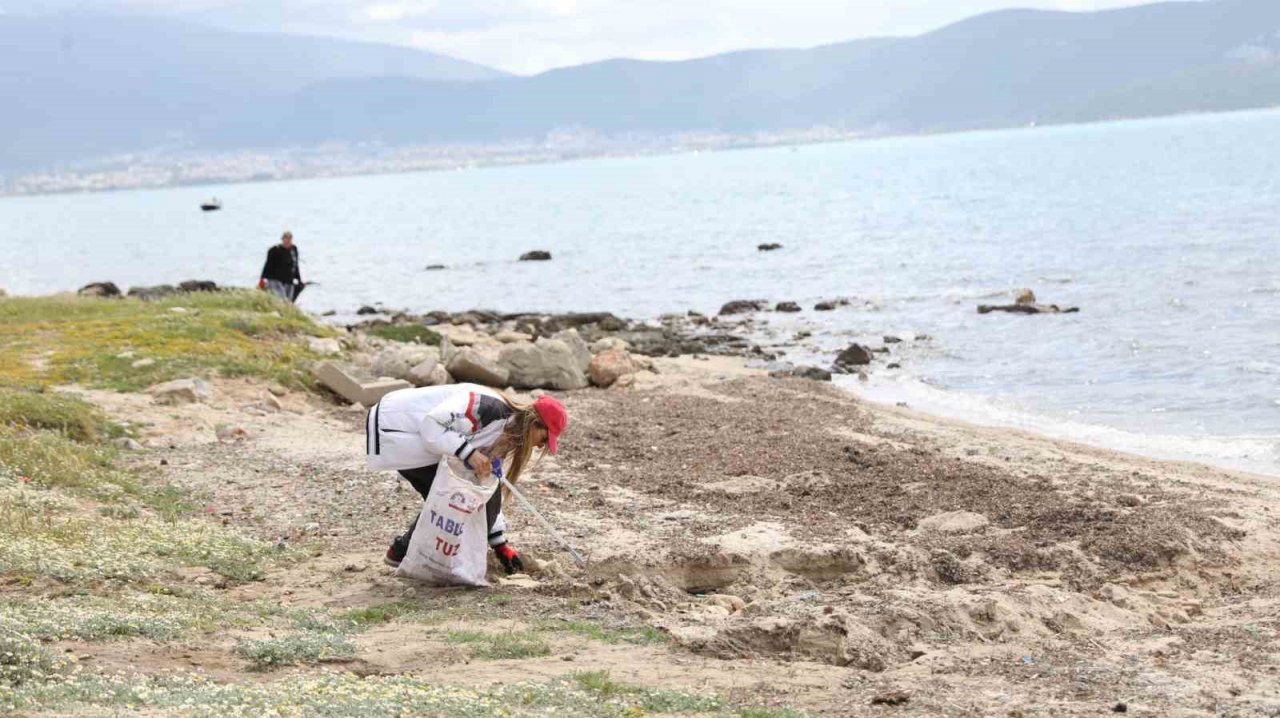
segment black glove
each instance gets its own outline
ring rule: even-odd
[[[524,565],[518,553],[508,543],[504,543],[494,548],[494,552],[507,575],[524,572]]]

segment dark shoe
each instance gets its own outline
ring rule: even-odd
[[[391,546],[387,551],[384,557],[384,563],[394,568],[399,566],[404,557],[404,553],[400,551],[397,551],[397,547]]]

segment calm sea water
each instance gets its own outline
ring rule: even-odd
[[[807,312],[770,318],[781,332],[808,328],[815,336],[791,356],[826,361],[849,340],[921,333],[934,339],[897,345],[902,368],[850,386],[867,396],[988,423],[1009,425],[1134,451],[1280,474],[1280,152],[1280,111],[1085,126],[880,140],[825,145],[446,172],[96,194],[0,199],[0,286],[15,294],[47,293],[105,279],[124,285],[171,283],[190,277],[246,286],[255,282],[266,250],[286,227],[296,234],[306,279],[318,282],[301,299],[306,309],[347,311],[374,301],[409,309],[606,310],[637,319],[690,308],[710,312],[735,297],[799,301]],[[1082,307],[1080,314],[1055,316],[976,315],[976,304],[1004,302],[1020,287],[1033,287],[1042,301]],[[838,296],[855,297],[854,306],[826,315],[807,311],[817,299]],[[516,263],[517,255],[533,248],[553,251],[552,263]],[[203,215],[196,204],[213,194],[223,199],[225,210]],[[760,254],[757,243],[783,243],[781,251]],[[447,271],[422,271],[434,262],[449,265]]]

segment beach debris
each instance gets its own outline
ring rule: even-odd
[[[838,354],[834,363],[837,368],[844,368],[867,365],[871,363],[872,359],[872,351],[867,347],[858,343],[852,343]]]
[[[757,246],[758,251],[765,252],[781,249],[783,245],[779,243],[762,243]]]
[[[409,382],[394,378],[370,380],[357,380],[353,374],[335,364],[327,362],[321,364],[314,369],[313,374],[320,383],[351,403],[366,406],[372,406],[386,394],[399,389],[413,387]]]
[[[717,314],[721,316],[749,313],[766,310],[769,304],[767,300],[733,300],[723,305]]]
[[[778,303],[775,307],[775,311],[786,313],[796,313],[802,311],[801,307],[796,302],[790,301],[784,301]]]
[[[108,281],[106,282],[96,282],[88,284],[80,288],[77,292],[78,296],[104,298],[117,298],[121,296],[121,290],[112,282]]]
[[[198,378],[190,378],[169,381],[146,388],[146,393],[152,396],[155,403],[170,405],[201,402],[206,401],[212,397],[212,389],[208,383]]]
[[[549,251],[541,250],[534,250],[523,253],[519,258],[519,261],[548,261],[552,259],[552,255]]]

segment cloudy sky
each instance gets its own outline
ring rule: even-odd
[[[0,0],[0,13],[125,12],[172,16],[233,28],[316,34],[410,45],[523,74],[619,56],[647,59],[681,59],[752,47],[803,47],[870,36],[918,34],[978,13],[1012,6],[1081,11],[1142,4],[1133,0]]]

